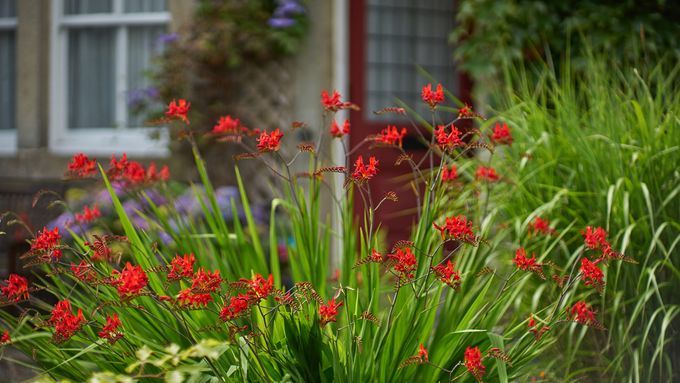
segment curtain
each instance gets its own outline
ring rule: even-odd
[[[159,53],[162,47],[159,41],[160,36],[166,33],[166,26],[139,26],[128,28],[128,50],[127,75],[128,127],[140,127],[144,125],[144,115],[139,113],[135,113],[136,100],[143,101],[153,97],[155,91],[152,87],[149,70],[152,68],[152,61],[155,54]]]
[[[16,99],[15,88],[15,32],[13,31],[0,31],[0,130],[15,129]]]
[[[113,0],[64,0],[64,14],[68,15],[81,14],[106,13],[109,13],[113,11]]]
[[[68,77],[67,98],[69,121],[69,127],[74,129],[83,128],[110,128],[115,126],[115,28],[73,28],[68,30]]]

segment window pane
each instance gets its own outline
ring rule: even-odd
[[[127,79],[128,125],[131,127],[140,127],[144,125],[145,116],[143,112],[143,107],[155,101],[157,92],[152,86],[149,72],[154,55],[160,52],[162,48],[162,43],[159,38],[166,32],[166,26],[145,26],[143,27],[130,27],[128,30],[128,56]]]
[[[112,128],[115,124],[115,54],[115,28],[78,28],[68,30],[68,116],[69,128]]]
[[[16,1],[14,0],[0,0],[0,18],[12,18],[16,17]]]
[[[111,13],[113,10],[112,0],[64,0],[64,14],[70,15],[77,14]]]
[[[12,31],[0,31],[0,130],[15,129],[15,98],[15,33]]]
[[[418,1],[412,0],[386,1],[370,0],[367,5],[367,15],[366,80],[365,89],[368,108],[364,109],[366,117],[370,119],[386,118],[394,121],[394,116],[379,117],[373,114],[373,110],[395,105],[394,101],[397,97],[415,108],[419,114],[429,116],[429,110],[420,101],[421,88],[429,81],[418,73],[417,65],[421,66],[437,81],[450,90],[456,92],[457,84],[451,48],[447,39],[455,24],[454,0],[436,1]]]
[[[166,0],[125,0],[124,7],[124,12],[128,13],[145,12],[163,12],[167,11],[167,5]]]

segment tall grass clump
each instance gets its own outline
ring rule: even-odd
[[[15,273],[1,283],[0,304],[11,309],[0,311],[1,347],[12,346],[31,356],[42,378],[81,381],[235,381],[294,382],[513,381],[551,374],[552,365],[540,359],[566,328],[586,334],[604,330],[597,313],[620,302],[605,293],[597,302],[591,298],[604,288],[602,270],[618,274],[628,256],[612,248],[606,233],[594,219],[588,220],[583,241],[565,237],[575,225],[574,221],[555,222],[551,228],[507,223],[501,208],[522,182],[522,163],[502,154],[504,147],[513,152],[513,136],[509,126],[486,121],[439,86],[422,88],[422,99],[432,111],[428,117],[415,116],[407,105],[375,111],[411,117],[408,127],[389,126],[345,153],[343,163],[330,163],[323,150],[330,139],[342,139],[350,131],[350,122],[336,120],[338,110],[359,108],[336,93],[320,95],[325,117],[316,143],[300,143],[294,153],[284,153],[280,146],[302,122],[284,130],[264,131],[247,127],[231,116],[223,116],[211,130],[190,125],[190,103],[184,100],[170,102],[163,123],[176,124],[191,146],[201,183],[195,186],[203,217],[199,222],[149,196],[149,189],[172,199],[168,170],[115,156],[106,164],[78,153],[69,165],[67,177],[86,178],[106,186],[122,232],[69,230],[69,241],[56,229],[45,228],[33,234],[30,251],[23,256],[24,265],[35,274],[32,281]],[[225,215],[196,142],[201,138],[243,148],[235,158],[238,198]],[[412,234],[389,246],[380,240],[376,211],[401,197],[419,202]],[[248,180],[266,173],[275,175],[268,228],[257,224],[248,199]],[[398,165],[409,171],[408,188],[376,195],[370,185],[382,169]],[[142,226],[124,206],[117,190],[146,199],[146,209],[133,212],[147,222]],[[428,147],[420,159],[404,151],[401,140],[410,133]],[[397,163],[379,163],[371,152],[379,149],[399,152]],[[336,273],[331,262],[333,236],[344,241]],[[240,174],[239,161],[260,161],[262,173]],[[91,224],[99,218],[91,211],[76,215],[76,221]],[[339,211],[341,224],[331,227],[328,212]],[[465,131],[457,127],[462,119],[473,120],[474,127]],[[285,250],[291,266],[283,270],[279,251]],[[363,210],[355,215],[354,200],[361,199]],[[442,122],[442,111],[457,118]],[[306,172],[291,170],[306,163]],[[323,201],[331,201],[333,209],[324,208]],[[344,191],[338,199],[333,188]],[[483,159],[468,154],[480,151]]]
[[[599,222],[604,224],[615,248],[638,262],[635,267],[611,266],[606,273],[606,285],[598,300],[606,332],[587,334],[573,327],[560,338],[562,354],[558,368],[567,381],[590,375],[594,381],[627,382],[670,382],[678,379],[677,362],[680,358],[678,311],[680,307],[680,252],[677,245],[680,239],[680,64],[666,60],[634,66],[618,66],[605,56],[588,52],[586,64],[576,71],[569,61],[561,63],[559,74],[548,64],[506,70],[506,87],[500,98],[501,116],[514,128],[515,144],[504,154],[520,164],[515,170],[518,182],[506,202],[499,208],[517,225],[532,224],[537,217],[569,228],[561,232],[565,241],[560,258],[565,261],[580,244],[580,228]]]

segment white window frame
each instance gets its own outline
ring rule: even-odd
[[[5,130],[0,130],[0,155],[11,155],[16,153],[17,149],[17,128],[15,125],[13,129]],[[6,17],[0,18],[0,31],[15,31],[15,37],[16,39],[17,20],[16,16],[14,17]],[[15,98],[17,92],[15,87]],[[16,59],[16,50],[15,51],[15,61]],[[15,48],[17,45],[15,42]]]
[[[113,12],[104,14],[63,15],[64,0],[52,0],[50,90],[49,148],[51,152],[70,155],[79,152],[96,155],[107,155],[124,152],[137,156],[164,157],[169,155],[168,145],[169,135],[166,128],[127,128],[128,111],[127,106],[127,61],[128,57],[127,42],[127,28],[118,28],[116,32],[115,62],[115,119],[117,127],[90,129],[85,128],[69,129],[68,123],[67,90],[68,61],[67,52],[68,47],[67,28],[74,27],[95,26],[99,27],[110,26],[120,27],[154,25],[168,25],[171,19],[170,12],[140,13],[123,13],[123,0],[113,0]],[[152,139],[151,134],[159,137]]]

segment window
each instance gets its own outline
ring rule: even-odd
[[[0,0],[0,153],[12,153],[16,148],[16,84],[15,80],[16,52],[16,0]]]
[[[395,97],[400,99],[410,106],[415,107],[420,116],[430,116],[430,111],[420,102],[420,93],[423,85],[429,82],[417,69],[418,64],[438,82],[442,83],[446,88],[455,93],[457,86],[457,74],[453,65],[452,49],[447,38],[455,26],[454,0],[411,1],[407,0],[392,1],[376,0],[366,0],[366,24],[365,95],[366,105],[364,117],[368,119],[385,119],[371,113],[386,106],[395,106]],[[394,119],[394,115],[386,118]]]
[[[53,4],[53,32],[51,86],[50,148],[54,151],[64,153],[83,151],[94,154],[106,154],[123,151],[138,155],[166,155],[167,138],[164,129],[156,127],[144,127],[144,117],[133,112],[135,102],[142,95],[153,95],[148,73],[153,57],[164,47],[162,42],[170,17],[166,0],[55,0]],[[162,139],[153,139],[154,134]]]

